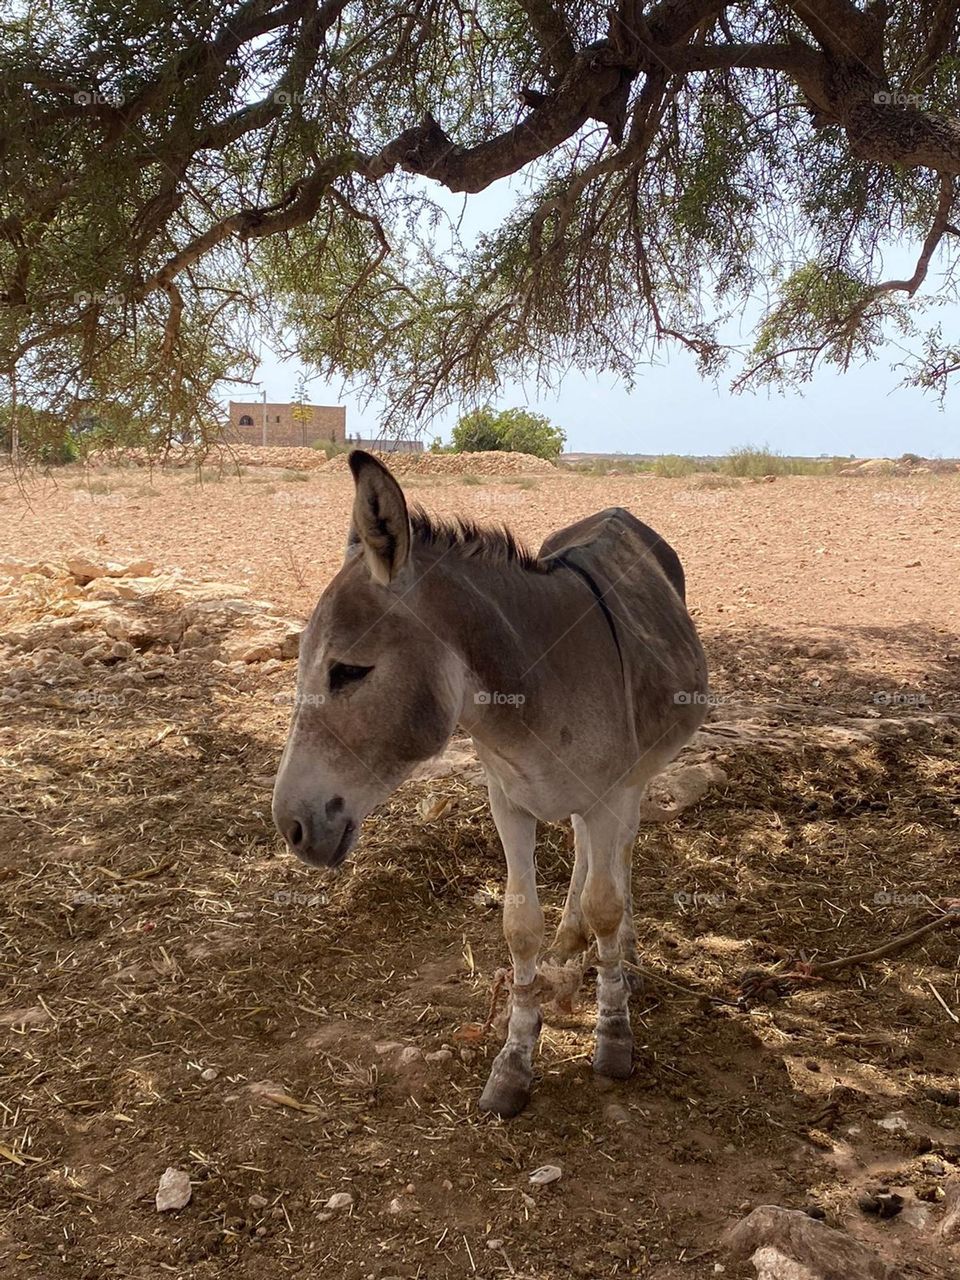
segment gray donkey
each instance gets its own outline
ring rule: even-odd
[[[534,1053],[541,1026],[538,964],[545,923],[537,894],[535,860],[536,822],[572,818],[576,860],[554,947],[561,962],[571,960],[597,941],[598,1005],[594,1070],[605,1077],[624,1079],[631,1071],[633,1045],[623,960],[637,960],[631,891],[632,854],[643,788],[697,731],[707,708],[704,653],[684,602],[684,575],[677,555],[664,540],[624,509],[610,508],[550,535],[534,558],[505,531],[439,521],[407,506],[398,482],[374,456],[355,450],[348,459],[357,486],[345,562],[324,592],[302,637],[295,708],[274,791],[273,819],[292,851],[311,867],[339,867],[354,844],[361,822],[421,762],[441,751],[458,724],[471,736],[487,776],[490,806],[508,864],[503,926],[512,961],[512,1000],[506,1043],[495,1059],[480,1101],[480,1109],[510,1118],[529,1101]]]

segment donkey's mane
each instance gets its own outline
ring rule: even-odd
[[[545,572],[552,566],[541,561],[504,526],[494,527],[483,526],[464,518],[442,519],[428,514],[422,507],[415,506],[409,512],[414,540],[422,546],[451,550],[463,558],[476,558],[493,564],[512,564],[527,570]]]

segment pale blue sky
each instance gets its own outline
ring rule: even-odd
[[[545,414],[566,430],[569,451],[718,454],[741,444],[767,445],[788,454],[817,455],[897,456],[908,451],[934,457],[960,455],[960,385],[952,392],[942,410],[935,395],[899,386],[903,374],[892,367],[905,353],[892,344],[873,362],[842,373],[825,367],[800,391],[731,394],[728,387],[736,367],[716,386],[700,378],[693,360],[685,351],[664,352],[661,364],[640,369],[632,393],[612,378],[569,373],[555,393],[539,393],[533,381],[528,385],[508,384],[494,402],[500,407],[527,405]],[[513,201],[516,183],[503,182],[468,200],[442,193],[442,202],[468,242],[480,231],[496,226]],[[310,382],[309,397],[312,403],[346,403],[349,433],[374,436],[380,431],[378,406],[361,406],[357,398],[319,380]],[[292,400],[301,366],[295,360],[283,363],[266,347],[257,377],[265,381],[269,401]],[[917,246],[903,245],[889,250],[886,271],[911,275]],[[942,321],[944,333],[960,335],[960,306],[950,305],[931,313],[931,322]],[[448,434],[457,414],[451,413],[425,428],[425,439]],[[232,393],[239,399],[254,398],[246,388]]]

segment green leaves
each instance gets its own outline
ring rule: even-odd
[[[261,334],[327,376],[346,377],[410,425],[451,403],[494,395],[506,379],[550,380],[565,368],[612,372],[628,383],[669,344],[687,347],[709,377],[743,355],[720,336],[764,308],[742,378],[804,379],[819,358],[840,362],[876,354],[891,324],[907,323],[903,288],[878,288],[888,245],[919,246],[940,218],[936,265],[944,297],[954,284],[955,236],[945,233],[940,178],[911,156],[941,152],[947,173],[958,168],[960,86],[950,13],[920,15],[906,0],[888,5],[883,67],[869,49],[840,63],[797,7],[662,0],[641,39],[630,39],[629,12],[576,0],[404,0],[236,0],[183,5],[171,0],[64,0],[56,6],[25,0],[0,40],[0,369],[36,407],[64,413],[94,391],[179,431],[212,429],[218,378],[248,376]],[[442,186],[448,163],[455,191],[492,184],[482,236]],[[626,94],[624,141],[611,126],[611,82]],[[884,19],[878,10],[844,36],[854,43]]]
[[[458,452],[472,452],[498,450],[524,453],[554,461],[561,455],[565,441],[565,433],[542,415],[519,408],[496,411],[489,404],[461,416],[452,433],[453,448]]]

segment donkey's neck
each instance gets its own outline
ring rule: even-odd
[[[584,579],[564,566],[542,573],[515,562],[486,561],[481,557],[459,557],[455,553],[428,558],[420,575],[415,606],[426,625],[458,655],[463,672],[463,699],[458,722],[481,741],[491,741],[504,733],[513,741],[520,722],[534,728],[556,709],[559,698],[572,705],[590,686],[588,667],[606,658],[610,669],[619,675],[619,662],[611,632]]]
[[[529,692],[529,633],[532,616],[550,575],[537,574],[516,564],[486,563],[479,559],[437,557],[421,575],[417,590],[416,609],[426,624],[455,652],[462,662],[465,678],[465,704],[475,706],[474,695],[486,692],[517,695]]]

